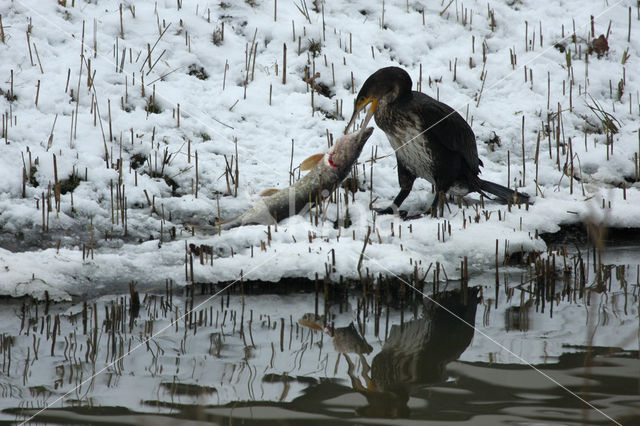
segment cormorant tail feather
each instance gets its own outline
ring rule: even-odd
[[[480,189],[485,192],[492,194],[499,198],[502,202],[506,203],[510,202],[514,204],[519,203],[528,203],[530,198],[527,194],[514,191],[506,187],[496,183],[480,179]]]

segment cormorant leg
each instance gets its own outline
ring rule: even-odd
[[[374,209],[379,214],[392,214],[398,210],[400,206],[410,193],[414,182],[416,178],[398,159],[397,163],[398,177],[398,181],[401,189],[391,205],[382,209]],[[400,212],[401,217],[403,212]],[[405,216],[406,212],[404,212]]]
[[[446,193],[441,190],[437,190],[429,210],[431,214],[431,216],[435,218],[444,216],[444,209],[445,203],[450,213],[451,211],[448,206],[446,199]]]
[[[440,198],[441,191],[436,191],[433,200],[429,209],[430,215],[434,218],[438,217],[438,209],[440,202]]]

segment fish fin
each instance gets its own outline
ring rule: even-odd
[[[262,197],[267,197],[272,195],[278,192],[279,190],[275,188],[270,188],[265,190],[259,194]]]
[[[316,166],[318,162],[320,162],[324,156],[324,153],[320,153],[311,156],[304,160],[300,165],[300,170],[304,171],[309,170],[310,170]]]
[[[300,325],[316,330],[323,331],[323,327],[316,323],[305,319],[299,319],[298,322]]]

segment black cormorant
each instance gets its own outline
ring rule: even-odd
[[[373,115],[377,124],[385,133],[396,153],[398,178],[400,189],[391,206],[376,211],[380,213],[393,213],[409,195],[416,177],[424,178],[434,185],[436,192],[431,208],[431,213],[435,215],[439,202],[444,203],[445,193],[462,196],[470,192],[489,193],[494,195],[504,202],[520,203],[527,202],[529,197],[498,184],[480,179],[478,175],[483,164],[478,155],[475,136],[471,128],[458,112],[449,106],[423,93],[412,90],[412,81],[408,73],[399,67],[387,67],[378,70],[365,81],[355,100],[353,114],[347,128],[351,127],[360,111],[370,105],[363,126],[364,129]]]

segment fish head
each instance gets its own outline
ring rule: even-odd
[[[373,126],[367,128],[363,128],[359,131],[344,135],[339,138],[331,149],[325,154],[324,161],[324,165],[337,172],[342,172],[351,168],[359,156],[365,144],[373,132]]]

